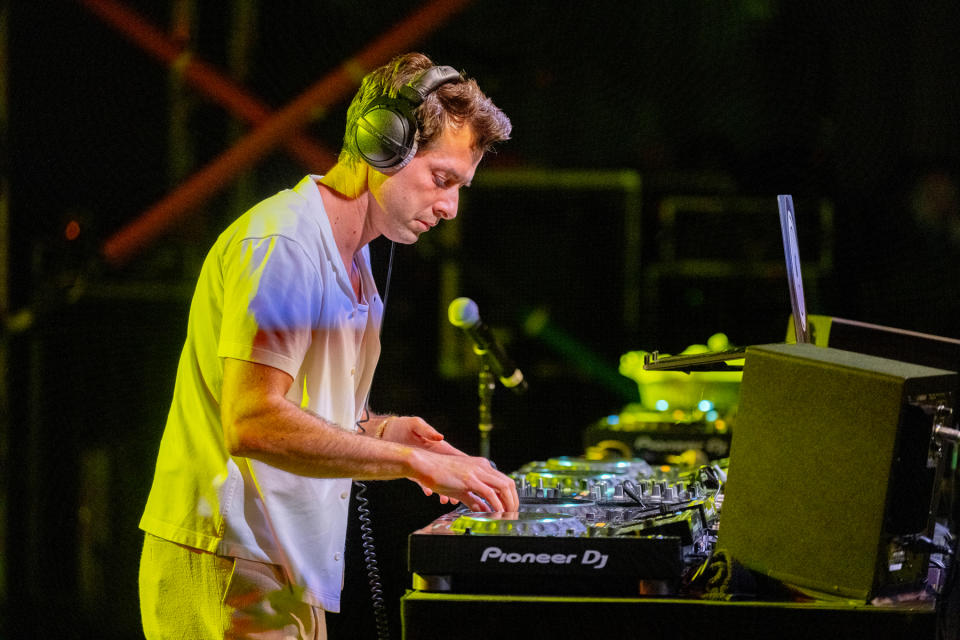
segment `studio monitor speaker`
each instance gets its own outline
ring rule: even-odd
[[[930,510],[935,498],[935,463],[931,454],[932,417],[938,407],[949,403],[958,378],[955,372],[808,344],[780,344],[747,348],[738,415],[733,430],[728,479],[722,506],[717,546],[749,569],[811,592],[867,601],[882,591],[922,584],[927,571],[927,553],[908,543],[912,537],[930,533]]]

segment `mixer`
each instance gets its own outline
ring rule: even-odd
[[[603,461],[564,457],[528,463],[510,475],[516,481],[520,502],[519,512],[471,512],[460,506],[409,536],[409,565],[416,590],[467,593],[539,593],[585,595],[668,595],[677,592],[688,569],[704,561],[715,540],[724,470],[720,463],[695,469],[654,467],[639,459]]]

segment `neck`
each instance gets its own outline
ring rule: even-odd
[[[354,255],[378,235],[371,231],[368,222],[369,201],[371,197],[368,185],[368,167],[363,163],[358,162],[354,167],[336,163],[317,183],[344,266],[349,274]]]

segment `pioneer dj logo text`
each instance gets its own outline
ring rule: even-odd
[[[481,556],[480,562],[485,563],[489,561],[510,564],[552,564],[569,565],[577,562],[578,554],[548,553],[519,553],[513,552],[505,553],[498,547],[491,546],[484,549]],[[591,566],[595,569],[601,569],[607,564],[608,556],[597,551],[588,549],[579,560],[580,565]]]

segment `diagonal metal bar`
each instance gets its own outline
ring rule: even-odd
[[[468,4],[470,0],[432,0],[396,25],[353,57],[349,59],[248,134],[131,223],[106,240],[102,248],[102,256],[110,264],[119,267],[195,208],[227,186],[238,173],[251,165],[310,119],[317,108],[326,107],[354,91],[358,80],[366,72],[407,48]]]
[[[234,116],[254,125],[264,122],[271,116],[273,110],[215,67],[195,57],[178,42],[165,34],[131,9],[114,0],[76,0],[83,6],[119,32],[131,42],[169,67],[176,69],[188,85],[229,110]],[[306,136],[294,133],[283,141],[284,146],[294,155],[309,167],[329,167],[336,161],[336,153],[315,142]]]

